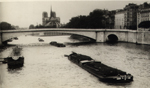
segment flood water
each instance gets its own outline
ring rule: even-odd
[[[22,54],[25,58],[24,62],[24,66],[22,68],[11,70],[7,68],[7,64],[4,64],[0,63],[0,88],[149,88],[150,84],[150,46],[146,45],[139,45],[127,43],[120,43],[112,45],[113,44],[97,43],[81,45],[70,45],[65,43],[69,43],[78,42],[78,41],[71,40],[70,41],[69,36],[63,36],[43,37],[40,38],[44,39],[44,42],[39,42],[38,39],[40,37],[26,36],[22,36],[17,40],[13,40],[13,42],[8,43],[11,44],[15,44],[21,46],[23,49]],[[134,81],[128,84],[112,84],[104,83],[100,81],[94,76],[79,67],[71,62],[63,55],[67,54],[71,54],[72,51],[89,56],[96,60],[108,65],[122,70],[133,75],[134,77]],[[51,41],[55,41],[66,44],[66,47],[62,47],[62,48],[49,45],[50,40]],[[12,49],[12,47],[10,47],[0,53],[2,57],[8,57]]]

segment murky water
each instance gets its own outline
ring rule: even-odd
[[[62,48],[55,47],[50,45],[49,44],[50,41],[55,41],[64,43],[69,42],[76,42],[78,41],[73,41],[69,39],[69,36],[64,36],[46,37],[42,37],[43,40],[44,38],[44,42],[39,42],[37,37],[25,36],[21,36],[23,37],[19,37],[19,40],[15,40],[11,43],[9,44],[15,44],[22,45],[23,51],[22,55],[26,58],[25,59],[24,67],[23,67],[19,69],[11,70],[7,69],[7,64],[1,64],[0,62],[0,88],[149,88],[150,84],[150,46],[143,45],[139,45],[124,43],[119,43],[114,45],[110,45],[102,43],[90,44],[74,46],[75,45],[66,45],[66,47]],[[72,51],[91,56],[92,58],[108,65],[122,70],[132,74],[134,76],[134,80],[132,83],[128,84],[110,84],[104,83],[100,81],[94,76],[79,67],[71,62],[65,57],[64,58],[64,54],[70,54],[71,52]],[[7,48],[6,50],[1,53],[0,53],[2,57],[6,57],[10,54],[11,50],[11,48]]]

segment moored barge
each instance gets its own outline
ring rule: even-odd
[[[67,46],[62,43],[57,43],[56,41],[52,41],[51,43],[50,41],[50,45],[56,46],[59,47],[65,47]]]
[[[13,50],[10,56],[6,58],[7,60],[8,69],[9,68],[15,68],[22,67],[24,64],[24,57],[23,57],[21,52],[22,50],[22,48],[21,48],[17,46],[18,47],[13,48]]]
[[[13,57],[7,57],[7,60],[8,68],[15,68],[22,67],[24,64],[24,57],[17,57],[16,61]]]
[[[104,64],[99,61],[96,61],[94,60],[90,57],[85,55],[79,54],[73,52],[73,53],[69,55],[64,55],[67,56],[70,61],[76,64],[84,69],[95,76],[98,77],[99,80],[104,82],[121,83],[125,83],[133,81],[133,76],[131,74],[127,74],[127,73],[118,69],[108,66]]]

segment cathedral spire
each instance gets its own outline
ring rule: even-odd
[[[51,5],[50,17],[52,17],[52,7]]]

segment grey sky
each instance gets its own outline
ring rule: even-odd
[[[52,10],[56,12],[56,16],[61,18],[61,23],[65,23],[69,22],[69,20],[73,17],[81,15],[87,15],[95,9],[106,9],[111,10],[122,9],[129,3],[142,4],[145,2],[146,2],[150,3],[149,1],[140,0],[136,1],[135,0],[129,1],[113,1],[115,0],[104,1],[96,0],[98,1],[84,0],[72,1],[68,0],[50,1],[44,1],[36,0],[24,1],[16,0],[18,1],[12,0],[11,2],[9,1],[0,1],[0,22],[4,21],[9,23],[13,25],[17,25],[21,27],[29,27],[30,24],[35,24],[33,25],[42,24],[42,12],[44,11],[48,12],[48,16],[50,16],[50,10],[52,5]]]

